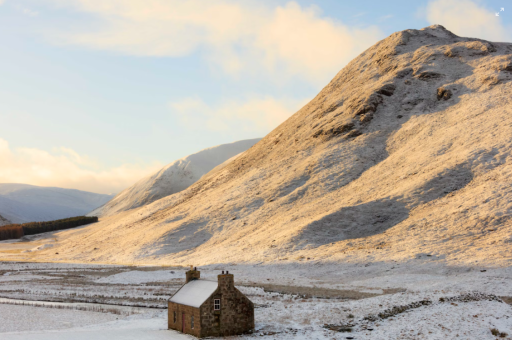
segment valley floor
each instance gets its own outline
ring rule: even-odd
[[[512,338],[512,268],[445,268],[438,264],[419,263],[415,269],[405,264],[399,265],[396,272],[373,265],[373,269],[365,265],[302,263],[277,266],[253,265],[213,265],[200,268],[202,277],[215,280],[221,269],[234,273],[237,287],[256,304],[256,330],[254,334],[231,338],[236,339],[264,338],[271,339],[495,339],[490,329],[497,329],[507,340]],[[166,300],[183,284],[185,268],[175,267],[95,265],[48,263],[0,262],[0,338],[45,340],[50,339],[191,339],[191,337],[167,330]],[[94,306],[107,306],[100,310]]]

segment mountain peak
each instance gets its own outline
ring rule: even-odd
[[[512,257],[507,235],[512,235],[511,223],[504,223],[512,206],[512,192],[505,183],[512,173],[512,111],[512,45],[456,36],[439,24],[419,30],[407,30],[395,33],[375,44],[346,65],[316,97],[246,152],[215,172],[211,172],[186,189],[169,197],[163,204],[146,206],[134,213],[95,224],[87,236],[87,242],[69,240],[70,247],[61,251],[75,260],[93,258],[103,261],[151,261],[159,263],[211,263],[279,261],[283,258],[313,257],[327,261],[367,261],[368,249],[377,249],[372,261],[411,258],[424,247],[431,253],[442,254],[446,262],[457,264],[478,258],[480,262],[498,263]],[[501,228],[499,233],[481,233],[489,228]],[[91,253],[91,242],[102,250]],[[109,246],[113,241],[118,245],[114,253]]]
[[[216,167],[235,156],[243,152],[261,139],[249,139],[210,147],[175,161],[167,165],[157,172],[147,177],[140,180],[130,187],[124,190],[104,205],[92,211],[89,215],[104,217],[113,215],[149,204],[162,198],[179,192],[185,189],[194,183],[207,173]]]

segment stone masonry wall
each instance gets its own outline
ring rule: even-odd
[[[201,336],[226,336],[246,333],[251,332],[254,328],[254,305],[249,299],[234,287],[234,279],[232,274],[219,275],[219,287],[215,293],[201,306]],[[221,311],[214,311],[214,299],[221,299]]]
[[[208,336],[220,336],[220,311],[214,311],[214,299],[220,299],[220,295],[217,290],[211,297],[204,302],[200,309],[201,317],[201,334],[203,337]]]
[[[182,305],[171,302],[168,302],[168,329],[171,329],[175,330],[198,337],[201,337],[201,320],[200,309],[189,306]],[[185,328],[186,329],[182,330],[182,316],[185,312]],[[194,329],[191,328],[191,316],[194,316]],[[176,323],[174,323],[174,312],[177,312],[177,318]]]
[[[192,280],[199,279],[200,279],[200,271],[197,271],[196,269],[192,269],[186,272],[186,283],[187,283]]]

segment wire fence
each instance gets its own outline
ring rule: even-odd
[[[12,299],[4,298],[0,298],[0,304],[20,305],[22,306],[39,307],[59,309],[77,310],[84,311],[106,313],[124,316],[128,316],[136,314],[141,314],[147,312],[148,309],[136,307],[121,306],[101,304],[85,303],[72,303],[58,302],[36,301]]]

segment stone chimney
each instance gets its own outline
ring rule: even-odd
[[[197,270],[197,268],[194,268],[191,266],[189,271],[186,272],[186,283],[190,282],[190,281],[199,279],[200,277],[200,271]]]
[[[218,284],[219,288],[221,291],[221,293],[229,291],[232,291],[234,288],[234,276],[233,274],[229,274],[229,270],[224,274],[218,275]]]

